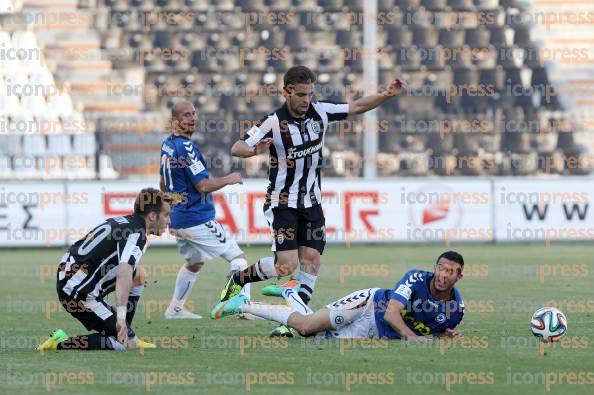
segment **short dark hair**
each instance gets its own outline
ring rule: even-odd
[[[163,192],[157,189],[149,187],[150,188],[145,188],[140,191],[135,200],[134,207],[134,213],[144,216],[151,212],[156,212],[157,214],[161,212],[163,207],[163,203],[171,203],[171,200],[169,196]]]
[[[447,251],[443,253],[437,258],[436,263],[437,264],[441,258],[444,258],[451,261],[455,262],[459,264],[463,267],[464,265],[464,260],[462,256],[462,255],[457,252],[453,251]]]
[[[316,75],[308,67],[299,65],[291,67],[285,74],[283,78],[284,86],[286,89],[289,85],[304,84],[310,84],[316,82]]]

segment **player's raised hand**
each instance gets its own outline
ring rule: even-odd
[[[407,83],[404,79],[400,77],[396,77],[391,81],[386,90],[385,93],[388,96],[394,96],[399,94],[407,89]]]
[[[272,144],[273,140],[272,138],[266,138],[262,140],[256,145],[256,146],[255,150],[256,154],[261,154],[267,151],[271,144]]]
[[[127,325],[125,320],[117,320],[116,322],[117,338],[118,342],[120,343],[125,347],[127,347],[128,339],[128,330]]]
[[[241,174],[237,172],[232,172],[234,173],[230,173],[227,177],[227,183],[228,185],[239,184],[243,184],[243,182]]]

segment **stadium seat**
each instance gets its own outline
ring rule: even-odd
[[[483,48],[489,46],[490,42],[490,36],[491,34],[489,30],[483,27],[468,29],[465,32],[465,42],[469,47],[474,48]]]
[[[448,0],[448,5],[452,10],[461,12],[463,11],[467,12],[471,12],[475,10],[475,6],[474,5],[473,0]]]
[[[513,45],[515,32],[514,30],[507,26],[489,26],[490,34],[490,43],[498,47],[510,47]]]
[[[382,12],[386,12],[393,11],[395,6],[395,0],[378,0],[378,11]]]
[[[387,31],[386,43],[391,46],[395,48],[404,48],[408,47],[412,45],[413,36],[413,32],[405,26],[390,26]]]
[[[495,9],[499,7],[499,0],[474,0],[474,4],[477,9],[480,10],[491,10]]]
[[[71,135],[62,133],[60,134],[47,134],[47,151],[48,155],[59,156],[66,156],[72,153],[71,140]]]
[[[438,41],[441,46],[448,48],[462,47],[464,45],[465,31],[464,29],[441,29],[439,32],[439,39]]]
[[[295,50],[299,50],[304,48],[308,46],[308,41],[306,37],[306,34],[303,28],[288,28],[285,33],[285,45]]]
[[[341,0],[318,0],[318,5],[325,11],[330,11],[332,12],[341,11],[341,10],[343,6],[343,1]]]
[[[23,154],[33,156],[42,156],[46,154],[46,144],[45,137],[40,134],[25,134],[23,137]]]
[[[421,0],[421,6],[422,6],[428,10],[435,11],[444,11],[446,10],[448,6],[447,4],[447,0]]]
[[[400,9],[404,9],[409,8],[412,10],[417,9],[419,8],[421,4],[421,0],[395,0],[394,2],[395,6],[399,7]]]
[[[442,134],[435,132],[427,134],[427,148],[431,150],[433,155],[441,155],[453,152],[454,146],[454,134],[452,133]]]
[[[399,155],[400,165],[399,174],[405,176],[427,176],[429,172],[430,168],[429,156],[425,153],[403,153]]]
[[[433,47],[437,45],[438,41],[438,32],[436,29],[429,27],[423,27],[419,26],[412,28],[413,36],[413,45],[420,47]]]

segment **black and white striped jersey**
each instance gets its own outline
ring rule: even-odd
[[[325,133],[330,123],[346,119],[349,109],[348,103],[337,103],[326,101],[311,102],[304,118],[295,118],[290,115],[286,104],[264,118],[247,132],[243,139],[250,147],[255,147],[263,138],[273,138],[273,143],[269,149],[269,183],[266,204],[275,207],[307,208],[321,203],[321,185],[320,172],[323,162],[322,152],[324,145]]]
[[[133,266],[135,271],[138,263],[147,248],[146,224],[143,216],[133,215],[110,218],[97,226],[84,237],[73,244],[62,258],[58,272],[58,287],[67,295],[74,300],[90,301],[106,295],[114,290],[119,263],[124,262]]]

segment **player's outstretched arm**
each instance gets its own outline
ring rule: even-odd
[[[401,313],[405,307],[401,302],[393,299],[391,299],[388,304],[386,311],[384,315],[384,319],[395,331],[399,333],[404,340],[414,340],[423,339],[423,337],[417,335],[407,326],[402,317]]]
[[[272,138],[265,138],[259,142],[256,146],[252,147],[243,140],[239,140],[232,146],[231,151],[232,156],[240,157],[245,158],[251,157],[256,155],[264,153],[272,143]]]
[[[197,190],[201,193],[210,193],[218,190],[228,185],[238,184],[242,184],[243,182],[241,174],[237,172],[234,172],[224,177],[218,178],[207,178],[203,179],[194,185]]]
[[[133,267],[126,262],[121,262],[118,266],[118,273],[116,279],[116,308],[117,316],[116,327],[118,332],[117,337],[118,342],[127,347],[128,337],[128,333],[126,319],[126,315],[128,307],[128,300],[133,281]]]
[[[407,89],[407,84],[405,80],[397,76],[388,86],[385,90],[376,94],[362,97],[349,103],[349,115],[356,115],[364,113],[373,109],[381,105],[392,97]]]

